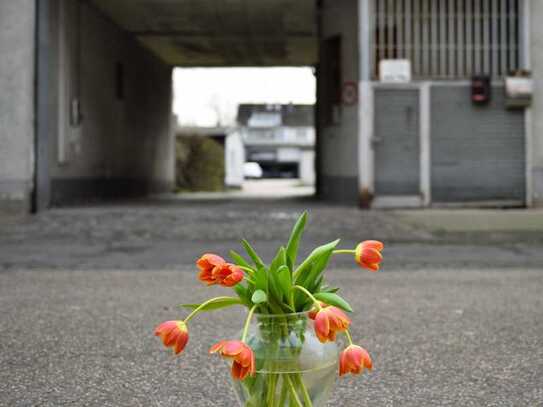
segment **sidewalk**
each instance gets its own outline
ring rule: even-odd
[[[526,232],[543,232],[543,209],[431,209],[423,209],[419,210],[411,210],[395,211],[395,214],[399,216],[399,219],[413,226],[426,228],[430,231],[435,232]]]

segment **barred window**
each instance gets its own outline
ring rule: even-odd
[[[522,0],[373,0],[373,9],[375,17],[373,76],[378,77],[379,61],[386,59],[407,59],[411,61],[413,78],[459,79],[478,74],[487,74],[494,78],[504,77],[509,71],[521,69],[520,50],[520,10]]]

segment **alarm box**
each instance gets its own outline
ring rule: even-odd
[[[505,78],[505,95],[506,107],[509,109],[520,109],[529,107],[532,103],[533,91],[533,80],[529,71],[518,71]]]
[[[474,104],[483,105],[489,103],[491,95],[491,89],[490,76],[486,75],[476,75],[472,77],[471,84],[471,99]]]

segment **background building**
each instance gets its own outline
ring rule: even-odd
[[[174,178],[174,140],[171,121],[172,71],[173,66],[314,66],[318,83],[316,114],[316,184],[318,197],[364,207],[454,205],[532,206],[543,204],[543,27],[543,2],[534,0],[340,0],[268,0],[256,2],[241,0],[234,5],[212,0],[159,2],[152,0],[0,0],[0,53],[6,57],[0,60],[0,208],[22,212],[95,197],[126,196],[172,190]],[[531,71],[533,98],[527,107],[511,109],[505,84],[512,71]],[[473,75],[489,80],[483,104],[473,98]],[[381,62],[408,61],[409,71],[383,72]],[[278,162],[293,152],[276,153]],[[222,31],[208,30],[220,23]],[[257,133],[270,132],[261,126]]]
[[[263,170],[265,177],[279,177],[300,178],[304,184],[313,184],[315,179],[314,160],[315,131],[314,124],[314,105],[289,104],[283,105],[249,104],[241,104],[238,109],[238,122],[245,147],[247,161],[259,163]]]

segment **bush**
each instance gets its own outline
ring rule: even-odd
[[[224,189],[225,166],[224,157],[224,149],[222,145],[210,138],[201,136],[185,136],[176,138],[176,185],[178,189],[194,191],[219,191]]]

